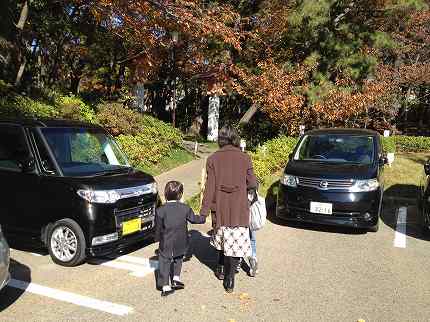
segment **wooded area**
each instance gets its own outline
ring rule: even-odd
[[[265,139],[280,133],[297,134],[300,123],[310,128],[320,126],[340,126],[400,130],[411,128],[417,133],[428,133],[430,114],[430,18],[429,1],[419,0],[265,0],[218,1],[204,0],[25,0],[2,0],[0,6],[0,78],[2,97],[16,92],[31,97],[41,97],[52,91],[79,96],[91,106],[108,101],[120,101],[125,107],[136,108],[132,101],[137,89],[144,88],[144,110],[161,119],[169,122],[186,131],[194,124],[199,127],[207,116],[208,97],[215,94],[221,97],[221,122],[238,121],[251,106],[259,108],[247,129],[259,133],[255,137]]]

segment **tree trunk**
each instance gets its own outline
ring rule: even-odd
[[[22,7],[20,15],[20,18],[16,26],[16,27],[22,31],[24,28],[28,15],[29,8],[28,7],[28,1],[24,1],[23,7]]]
[[[22,78],[25,68],[27,60],[26,59],[25,55],[24,55],[21,60],[21,63],[17,73],[15,83],[15,87],[16,87],[20,86]]]
[[[242,117],[239,122],[240,124],[244,124],[248,123],[258,110],[258,106],[257,104],[253,104],[248,110]]]
[[[26,22],[28,17],[29,8],[28,7],[28,1],[24,1],[21,11],[19,20],[16,26],[18,30],[16,42],[17,42],[17,46],[19,53],[20,58],[21,56],[20,62],[20,66],[19,66],[15,80],[15,87],[16,87],[20,86],[23,74],[24,74],[25,67],[27,62],[26,60],[25,49],[25,47],[23,51],[23,37],[22,33]]]
[[[121,88],[124,80],[125,68],[125,64],[120,64],[119,70],[118,73],[115,84],[115,91],[119,91]]]

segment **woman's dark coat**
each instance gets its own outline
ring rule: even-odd
[[[156,210],[156,240],[159,241],[159,252],[165,257],[169,258],[182,256],[186,254],[188,246],[188,234],[187,221],[193,223],[205,223],[205,217],[201,216],[196,216],[190,207],[180,202],[168,202]]]
[[[257,188],[257,182],[249,155],[243,152],[239,148],[229,145],[222,148],[209,157],[207,161],[207,178],[202,206],[200,214],[206,216],[210,210],[214,212],[215,228],[223,226],[228,227],[249,227],[249,207],[247,195],[247,190],[253,188]]]

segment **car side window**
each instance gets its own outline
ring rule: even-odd
[[[46,174],[55,175],[56,173],[56,169],[54,164],[44,143],[42,139],[38,133],[33,132],[33,136],[39,156],[41,163],[42,171],[46,173]]]
[[[21,127],[9,125],[0,125],[0,170],[21,171],[20,162],[31,155],[28,146],[23,129]]]

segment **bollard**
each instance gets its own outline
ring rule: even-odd
[[[246,141],[243,139],[241,139],[240,142],[240,147],[243,152],[245,151],[246,145]]]
[[[194,147],[194,154],[196,157],[198,150],[198,143],[196,140]]]

